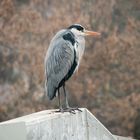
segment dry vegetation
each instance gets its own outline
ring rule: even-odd
[[[57,102],[56,98],[52,103],[46,99],[42,101],[44,80],[44,58],[47,48],[52,37],[59,29],[64,28],[74,23],[79,23],[90,29],[102,32],[102,38],[98,39],[88,38],[86,40],[86,51],[79,70],[73,78],[67,83],[67,87],[72,105],[78,105],[81,107],[85,107],[92,111],[109,130],[115,134],[128,136],[132,136],[135,134],[140,135],[134,132],[135,124],[139,119],[138,110],[140,107],[140,40],[140,0],[108,0],[108,2],[105,0],[77,0],[73,1],[57,0],[53,1],[49,0],[0,0],[0,121],[2,121],[34,112],[45,109],[57,107]]]

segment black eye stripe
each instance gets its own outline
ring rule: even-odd
[[[67,28],[70,29],[74,28],[80,31],[83,31],[84,29],[85,28],[80,25],[73,24],[75,25],[71,25],[71,26]]]

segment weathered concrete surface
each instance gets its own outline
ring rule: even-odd
[[[136,140],[128,137],[126,137],[118,136],[114,135],[117,139],[118,140]]]
[[[0,140],[26,140],[26,130],[25,123],[23,122],[18,122],[20,123],[16,122],[14,123],[8,123],[0,124]]]
[[[57,110],[49,110],[43,111],[29,115],[25,116],[15,119],[1,123],[0,124],[0,140],[116,140],[118,139],[110,133],[87,109],[84,109],[83,107],[82,112],[76,112],[76,114],[64,113],[58,113],[54,112]],[[6,129],[4,130],[5,125]],[[24,131],[23,132],[23,133],[20,132]],[[12,135],[12,139],[11,138]]]

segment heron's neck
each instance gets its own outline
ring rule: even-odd
[[[79,36],[75,36],[77,42],[80,44],[82,43],[82,45],[85,41],[85,40],[84,36],[78,35]]]

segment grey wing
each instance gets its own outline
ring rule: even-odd
[[[72,45],[66,41],[62,40],[58,43],[50,47],[53,47],[53,49],[49,55],[49,56],[46,61],[46,73],[47,77],[46,88],[49,99],[53,99],[56,93],[56,91],[60,83],[63,79],[68,73],[73,63],[74,59],[74,49]]]

